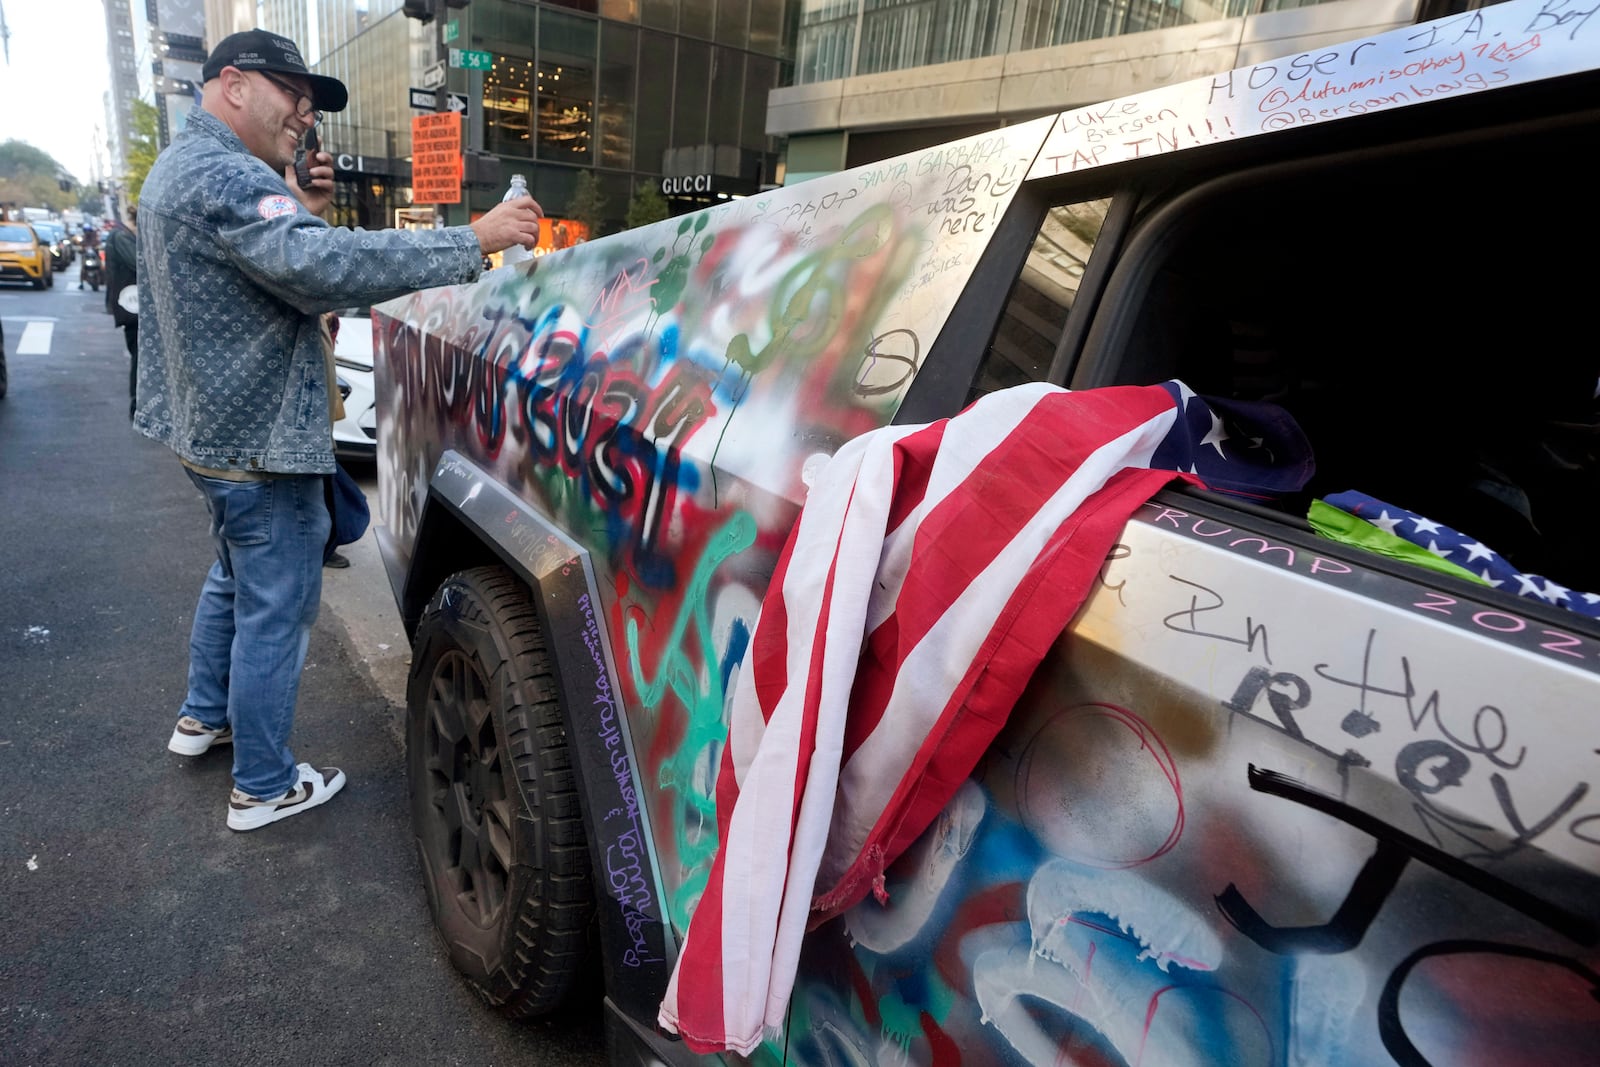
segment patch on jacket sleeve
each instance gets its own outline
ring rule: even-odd
[[[265,197],[257,205],[258,214],[265,219],[270,219],[295,214],[298,209],[297,201],[288,196],[279,194]]]

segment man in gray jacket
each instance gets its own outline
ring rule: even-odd
[[[254,29],[221,40],[203,66],[203,103],[189,114],[185,129],[155,161],[142,188],[139,209],[139,356],[135,427],[172,448],[207,503],[217,555],[202,586],[191,635],[187,693],[168,747],[190,756],[232,743],[234,760],[227,823],[234,830],[252,830],[324,803],[344,785],[344,772],[294,760],[289,744],[302,668],[320,601],[323,554],[330,528],[323,479],[335,470],[331,431],[332,383],[318,322],[321,313],[478,278],[485,254],[538,242],[541,209],[530,197],[502,203],[469,226],[426,231],[336,229],[319,218],[333,195],[332,156],[322,151],[309,161],[311,182],[303,188],[292,172],[296,147],[323,112],[343,109],[348,91],[337,79],[311,74],[293,40]]]

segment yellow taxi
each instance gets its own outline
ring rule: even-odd
[[[28,223],[20,221],[0,221],[0,279],[30,282],[35,289],[43,289],[54,284],[54,277],[49,246]]]

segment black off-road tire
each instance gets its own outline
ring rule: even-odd
[[[430,910],[454,966],[489,1005],[510,1018],[530,1018],[558,1008],[585,976],[595,916],[595,898],[579,798],[549,654],[526,587],[505,567],[481,567],[454,574],[436,590],[417,627],[407,694],[407,762],[412,818]]]
[[[3,346],[3,337],[0,337],[0,398],[4,398],[7,392],[8,383],[6,359]]]

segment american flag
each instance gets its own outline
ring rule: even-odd
[[[1244,412],[1248,426],[1233,425],[1179,382],[1075,391],[1037,383],[989,394],[954,418],[927,425],[882,428],[850,441],[822,468],[779,560],[734,692],[717,786],[719,850],[660,1007],[659,1022],[697,1052],[751,1051],[781,1032],[804,933],[874,893],[885,901],[883,870],[931,823],[972,771],[1045,654],[1076,613],[1126,521],[1141,504],[1175,477],[1259,496],[1300,487],[1310,470],[1309,449],[1294,422],[1266,408]]]
[[[1300,428],[1286,410],[1272,403],[1197,395],[1181,382],[1173,380],[1159,386],[1169,392],[1181,410],[1182,427],[1168,433],[1151,460],[1150,466],[1197,475],[1211,491],[1266,501],[1301,489],[1315,472],[1312,452]]]
[[[1347,491],[1323,497],[1324,503],[1355,516],[1394,537],[1422,548],[1441,559],[1456,565],[1489,586],[1566,609],[1589,618],[1600,618],[1600,594],[1575,591],[1540,575],[1522,572],[1493,549],[1474,538],[1418,514],[1357,491]]]

